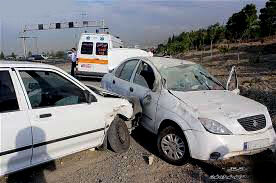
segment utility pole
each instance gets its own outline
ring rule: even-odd
[[[27,52],[26,43],[26,39],[30,38],[31,37],[24,36],[24,33],[23,36],[18,37],[21,39],[22,39],[23,51],[24,58],[27,58]]]
[[[38,44],[38,37],[30,37],[33,38],[33,47],[37,55],[38,53],[39,55]]]

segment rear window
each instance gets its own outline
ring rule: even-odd
[[[93,42],[83,42],[81,48],[81,54],[91,54],[89,55],[93,54]]]
[[[96,55],[108,55],[108,43],[97,43],[96,46]]]

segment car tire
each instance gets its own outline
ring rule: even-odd
[[[158,150],[162,158],[169,163],[175,165],[184,165],[188,160],[190,156],[187,141],[183,133],[180,129],[170,126],[168,126],[160,131],[159,135],[158,133],[157,144]]]
[[[130,145],[130,135],[127,127],[125,123],[121,118],[117,117],[116,117],[112,123],[108,130],[107,137],[107,138],[109,145],[114,152],[119,153],[125,152],[129,149]]]

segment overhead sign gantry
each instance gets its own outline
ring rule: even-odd
[[[109,28],[105,26],[105,24],[104,20],[99,20],[101,21],[76,21],[64,22],[60,22],[44,24],[37,24],[27,25],[23,26],[22,30],[23,31],[19,33],[22,35],[18,38],[21,38],[23,43],[23,47],[24,55],[25,59],[27,56],[26,43],[26,39],[33,38],[25,35],[26,32],[38,31],[49,30],[71,29],[76,28],[86,28],[93,27],[101,29],[104,32]]]

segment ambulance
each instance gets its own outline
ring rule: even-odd
[[[125,59],[130,57],[141,56],[152,56],[152,53],[147,52],[139,49],[134,49],[124,48],[123,42],[119,38],[106,33],[82,33],[80,39],[77,52],[78,63],[77,61],[76,75],[78,78],[85,77],[91,77],[100,78],[121,63]]]

